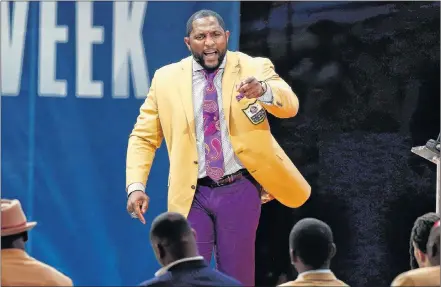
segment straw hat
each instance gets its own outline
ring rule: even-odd
[[[13,200],[1,199],[1,236],[7,236],[21,233],[30,230],[38,223],[34,222],[27,222],[27,220],[20,203],[18,200]]]

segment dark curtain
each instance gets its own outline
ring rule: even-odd
[[[440,39],[440,15],[439,2],[245,2],[241,3],[241,23],[240,50],[253,56],[269,57],[275,65],[276,70],[293,88],[300,100],[300,112],[295,118],[282,120],[270,117],[273,134],[312,186],[312,197],[303,207],[293,210],[274,202],[264,205],[256,245],[256,285],[271,285],[295,278],[296,274],[290,264],[288,252],[288,235],[293,224],[303,217],[316,217],[328,223],[333,230],[338,252],[332,263],[332,268],[338,277],[352,286],[388,286],[396,275],[409,269],[409,236],[414,220],[422,214],[435,210],[436,166],[409,151],[414,146],[423,145],[430,139],[436,139],[440,131],[440,70],[439,61]]]

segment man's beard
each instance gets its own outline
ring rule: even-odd
[[[192,51],[191,51],[194,58],[196,62],[200,64],[205,70],[210,71],[214,71],[219,68],[219,67],[222,63],[225,57],[226,53],[226,51],[222,52],[219,51],[218,54],[218,62],[216,66],[212,67],[208,67],[205,63],[205,61],[203,57],[203,53],[198,54]]]

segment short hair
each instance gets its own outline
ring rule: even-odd
[[[414,247],[413,242],[423,253],[427,253],[427,245],[430,232],[434,224],[441,218],[437,213],[431,212],[423,215],[419,217],[415,220],[414,225],[411,231],[410,242],[410,247],[409,251],[410,255],[410,265],[412,269],[418,268],[418,263],[415,257],[414,252]]]
[[[178,213],[172,212],[165,212],[156,217],[153,221],[151,226],[150,233],[150,240],[158,240],[163,246],[167,246],[176,244],[182,242],[184,238],[192,233],[192,230],[188,222],[184,216]]]
[[[28,240],[28,231],[25,231],[20,233],[1,237],[1,248],[3,249],[7,249],[14,248],[14,245],[13,245],[16,240],[21,239],[25,242],[29,241]]]
[[[194,21],[199,19],[208,17],[212,17],[216,18],[219,24],[225,32],[225,23],[222,17],[217,13],[211,10],[200,10],[196,12],[188,19],[186,26],[186,33],[188,37],[191,33],[193,29],[193,23]]]
[[[315,269],[319,268],[329,260],[333,241],[333,234],[331,228],[323,221],[313,218],[306,218],[297,222],[292,229],[290,235],[290,246],[293,251],[294,255],[300,257],[300,258],[304,264],[310,266]]]
[[[432,266],[436,266],[440,265],[440,229],[439,220],[431,230],[428,240],[427,247],[427,252],[429,259],[429,261]]]

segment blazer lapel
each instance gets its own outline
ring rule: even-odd
[[[235,97],[237,93],[235,89],[235,85],[238,81],[239,70],[240,70],[238,57],[235,53],[228,51],[226,55],[227,60],[226,63],[222,81],[222,94],[223,106],[226,122],[228,129],[230,126],[230,116],[231,100]]]
[[[189,133],[196,139],[195,132],[195,123],[193,102],[192,87],[192,78],[193,74],[192,69],[192,62],[191,57],[186,57],[188,58],[183,59],[181,63],[181,76],[179,80],[180,99],[184,108],[185,113],[187,121],[189,128]]]

